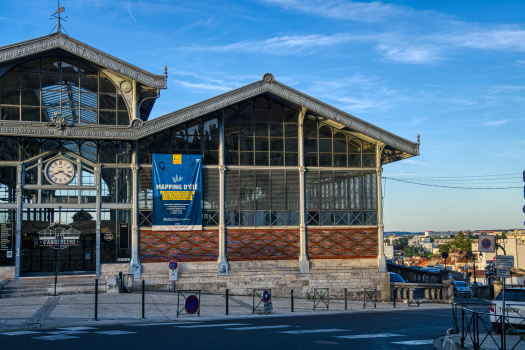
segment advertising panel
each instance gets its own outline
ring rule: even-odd
[[[152,164],[153,168],[153,220],[152,229],[159,231],[194,230],[202,230],[202,155],[162,154],[153,154]]]

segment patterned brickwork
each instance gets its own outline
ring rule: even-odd
[[[298,259],[300,252],[299,243],[300,239],[298,230],[233,230],[231,229],[227,231],[227,259],[230,261],[255,260],[275,260]]]
[[[217,231],[151,231],[145,230],[140,232],[140,251],[139,249],[140,260],[146,262],[160,262],[174,260],[186,262],[191,261],[216,261],[218,257],[218,251],[219,247],[218,240],[219,236]]]
[[[322,230],[308,229],[308,257],[314,259],[330,259],[353,258],[376,258],[378,253],[378,229],[338,229]]]

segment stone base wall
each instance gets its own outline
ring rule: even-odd
[[[14,279],[15,275],[15,267],[13,266],[0,266],[0,281],[10,279],[10,280]]]
[[[253,289],[272,288],[272,294],[277,297],[289,297],[292,288],[296,297],[301,298],[313,297],[314,288],[330,288],[330,297],[335,298],[343,298],[345,288],[347,288],[347,295],[349,300],[363,300],[364,288],[376,288],[380,293],[380,300],[390,300],[390,281],[388,273],[378,273],[377,259],[311,259],[310,264],[310,273],[302,275],[299,271],[299,264],[298,260],[237,261],[229,262],[229,276],[217,276],[217,262],[180,262],[178,269],[178,279],[175,283],[177,289],[196,289],[201,290],[205,293],[218,294],[224,294],[227,288],[234,295],[251,295]],[[141,279],[145,280],[147,290],[170,291],[173,284],[168,279],[168,263],[142,263]],[[119,270],[121,264],[112,264],[103,266],[102,275],[116,275],[120,271],[129,271],[129,266],[124,266]],[[137,280],[134,285],[139,290],[141,281]]]

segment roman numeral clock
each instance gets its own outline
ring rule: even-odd
[[[67,160],[63,159],[57,159],[48,163],[45,169],[45,175],[48,181],[52,184],[59,185],[63,185],[68,184],[72,181],[75,176],[75,168],[72,163]]]

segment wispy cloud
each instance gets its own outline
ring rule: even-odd
[[[508,123],[512,121],[508,119],[490,120],[485,120],[487,119],[483,120],[479,120],[471,121],[471,125],[478,126],[483,126],[487,127],[496,126],[500,126]]]
[[[132,13],[128,7],[128,10],[133,20],[137,26],[139,28],[140,28]]]
[[[281,6],[287,9],[295,10],[301,12],[325,17],[366,22],[382,22],[390,18],[408,14],[413,11],[408,7],[391,4],[386,4],[378,1],[368,2],[357,2],[336,0],[330,1],[300,0],[261,0],[265,3]]]
[[[224,91],[228,91],[232,89],[231,88],[226,86],[202,83],[193,83],[185,81],[179,80],[174,80],[175,83],[181,85],[181,86],[195,89],[200,90]]]
[[[429,46],[425,47],[424,46],[418,47],[411,46],[407,47],[395,47],[391,45],[386,45],[382,44],[377,46],[376,48],[383,56],[384,60],[396,62],[400,63],[421,64],[425,64],[433,62],[442,58],[440,56],[437,52],[437,48]]]

